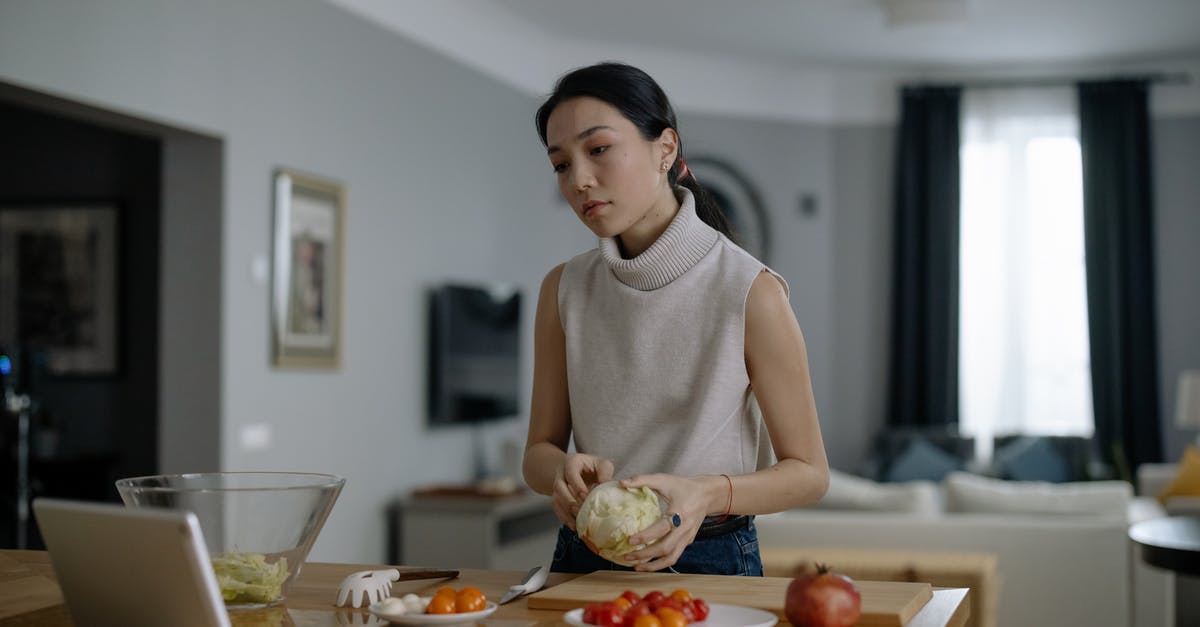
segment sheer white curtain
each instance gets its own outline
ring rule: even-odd
[[[990,460],[993,434],[1091,435],[1093,429],[1084,264],[1082,181],[1076,98],[1071,87],[1053,88],[965,90],[961,157],[960,340],[960,430],[977,438],[976,455],[983,462]]]

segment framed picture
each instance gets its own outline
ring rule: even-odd
[[[118,296],[117,273],[118,243],[118,210],[114,204],[76,205],[65,204],[0,208],[0,345],[17,348],[42,361],[48,373],[57,376],[110,376],[118,371]]]
[[[340,184],[280,168],[274,174],[274,245],[272,287],[273,364],[282,367],[319,368],[335,369],[340,366],[343,286],[344,190]]]

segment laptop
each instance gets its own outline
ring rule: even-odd
[[[33,509],[73,622],[81,627],[110,627],[154,624],[187,627],[231,627],[197,518],[191,512],[156,508],[129,508],[119,505],[40,498],[33,501]]]

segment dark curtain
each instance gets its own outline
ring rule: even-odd
[[[959,142],[961,88],[952,86],[905,87],[901,93],[901,115],[895,165],[894,194],[894,264],[888,425],[910,427],[957,425],[958,419],[958,314],[960,181]]]
[[[1153,230],[1152,173],[1146,81],[1136,80],[1081,82],[1078,87],[1084,194],[1084,217],[1088,312],[1096,438],[1102,456],[1120,477],[1130,480],[1139,463],[1161,461]]]

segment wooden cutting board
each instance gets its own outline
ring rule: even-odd
[[[597,571],[528,596],[529,609],[570,610],[590,603],[611,600],[628,588],[642,595],[654,590],[660,590],[667,594],[676,589],[682,588],[712,604],[723,604],[755,608],[775,613],[782,622],[786,622],[783,612],[786,590],[792,579],[784,577],[743,577],[619,571]],[[861,596],[861,615],[856,625],[863,627],[902,627],[932,598],[932,588],[928,583],[855,581]]]

